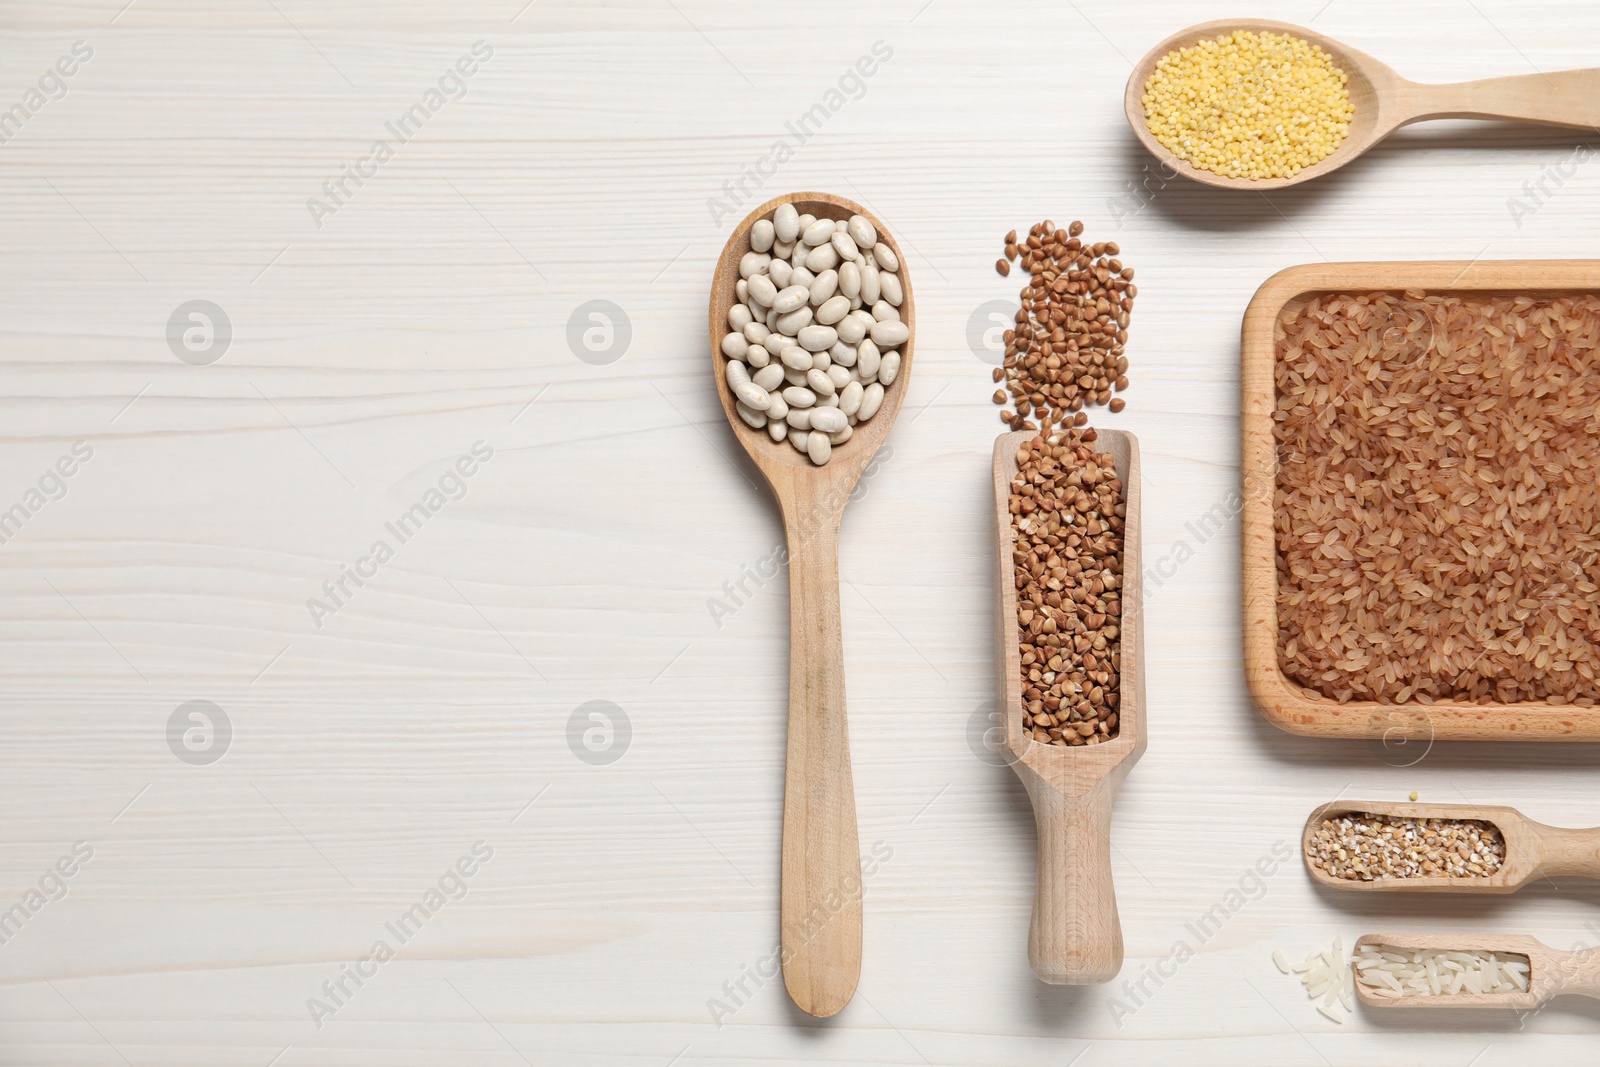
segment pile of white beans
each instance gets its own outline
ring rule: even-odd
[[[736,398],[739,417],[755,430],[765,429],[776,443],[785,440],[819,466],[829,462],[833,447],[849,440],[857,423],[871,419],[881,408],[885,390],[897,377],[909,328],[899,317],[904,294],[896,253],[880,240],[872,223],[858,214],[846,220],[819,219],[784,203],[771,218],[755,221],[750,230],[750,251],[740,259],[737,299],[728,312],[728,332],[721,341],[727,384]]]

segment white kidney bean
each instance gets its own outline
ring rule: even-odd
[[[909,328],[902,322],[891,320],[877,322],[871,329],[870,334],[874,343],[882,348],[895,347],[905,342],[909,336]]]
[[[825,370],[831,363],[831,356],[828,351],[819,350],[812,353],[812,369]]]
[[[868,421],[877,413],[882,404],[884,396],[884,387],[879,383],[875,382],[865,388],[860,406],[857,415],[859,421]]]
[[[874,322],[889,321],[899,321],[900,317],[897,309],[886,301],[880,300],[871,306],[871,314]]]
[[[767,423],[767,419],[764,413],[755,410],[749,407],[742,402],[736,402],[736,410],[740,418],[754,429],[763,429]]]
[[[815,281],[816,275],[802,264],[791,271],[790,286],[804,286],[809,290],[809,286]]]
[[[869,338],[863,340],[858,347],[857,367],[861,377],[869,379],[877,376],[880,366],[880,352],[874,341]]]
[[[892,384],[898,373],[902,357],[898,351],[891,351],[882,357],[879,373],[879,382],[886,387]]]
[[[735,284],[735,295],[739,303],[746,303],[749,301],[749,283],[747,279],[742,278]]]
[[[815,318],[818,323],[825,325],[835,325],[851,311],[849,298],[842,295],[836,295],[824,301],[815,314]]]
[[[798,235],[800,227],[799,218],[797,211],[792,204],[786,203],[779,206],[774,213],[773,222],[776,240],[785,243],[792,243]]]
[[[846,261],[838,267],[839,290],[848,297],[855,298],[860,296],[861,274],[860,269],[856,262]]]
[[[752,345],[764,344],[771,333],[762,323],[753,321],[744,327],[742,332],[748,342]]]
[[[751,230],[750,243],[751,250],[760,253],[769,252],[775,240],[775,226],[770,220],[762,219],[754,223]]]
[[[800,329],[797,335],[801,347],[813,352],[825,351],[837,341],[837,332],[833,327],[824,325],[807,325]],[[809,317],[811,313],[809,308],[800,309]]]
[[[728,323],[731,330],[740,331],[754,319],[750,311],[742,302],[731,305],[728,314]]]
[[[780,443],[785,440],[789,427],[782,419],[774,419],[769,416],[766,431],[775,443]]]
[[[819,466],[825,465],[831,457],[832,446],[828,436],[824,433],[814,432],[809,434],[805,450],[813,463]]]
[[[847,421],[846,425],[841,430],[829,435],[830,444],[836,447],[849,440],[853,433],[853,426]],[[769,433],[772,432],[772,428],[773,424],[769,422]]]
[[[861,254],[854,241],[847,232],[835,232],[831,237],[830,242],[841,260],[847,262],[859,258]]]
[[[857,415],[862,401],[864,388],[859,381],[853,381],[843,387],[839,395],[839,410],[847,416]]]
[[[769,390],[769,404],[765,411],[770,420],[781,420],[787,415],[788,407],[786,402],[779,393]]]
[[[878,301],[881,293],[880,282],[880,272],[871,260],[864,260],[861,267],[862,283],[860,297],[864,305],[870,306]]]
[[[838,408],[828,407],[814,409],[811,416],[811,428],[829,434],[835,433],[849,424],[845,413]]]
[[[838,283],[838,273],[834,270],[830,269],[819,273],[809,287],[809,302],[814,306],[820,305],[829,299],[835,294]]]
[[[756,370],[751,379],[753,383],[770,392],[776,388],[785,381],[783,364],[770,363]]]
[[[790,345],[780,350],[780,360],[785,367],[803,373],[812,368],[813,359],[810,352],[798,345]]]
[[[811,414],[814,409],[810,408],[790,408],[786,407],[786,412],[784,420],[790,427],[805,430],[811,429]]]
[[[775,258],[768,271],[769,279],[776,289],[780,291],[791,284],[790,277],[793,269],[785,258]]]
[[[903,292],[901,282],[897,274],[893,273],[885,273],[880,276],[881,298],[897,308],[903,301]]]
[[[809,247],[815,247],[820,246],[828,242],[836,231],[835,220],[823,219],[814,222],[805,230],[801,237],[802,242]]]
[[[821,398],[833,395],[836,391],[833,381],[823,370],[813,369],[807,373],[807,385],[816,396]],[[759,405],[750,405],[754,408]]]
[[[812,390],[803,386],[790,386],[782,390],[781,394],[788,405],[792,408],[811,408],[816,404],[817,396]]]
[[[740,402],[752,409],[758,411],[765,411],[770,407],[771,399],[770,394],[764,389],[748,379],[734,386],[733,390]]]
[[[794,246],[794,242],[787,243],[775,240],[771,253],[774,258],[774,263],[780,260],[788,261],[793,254]]]
[[[745,364],[735,358],[727,360],[725,378],[730,388],[734,388],[742,383],[751,381],[751,377]]]
[[[776,302],[778,295],[778,289],[770,277],[766,274],[758,274],[749,279],[748,286],[750,297],[759,304],[771,308]]]
[[[804,262],[805,267],[814,272],[836,268],[841,261],[837,252],[831,243],[818,246],[810,251]]]
[[[877,242],[877,234],[874,226],[871,221],[856,213],[847,221],[847,231],[859,248],[864,250],[873,248]]]
[[[752,344],[747,348],[744,361],[751,367],[757,370],[763,369],[772,363],[769,351],[762,344]]]
[[[899,266],[898,258],[886,243],[879,243],[873,247],[872,252],[877,264],[883,271],[896,272]]]
[[[787,385],[796,386],[804,386],[806,383],[806,371],[785,367],[784,370],[784,378]]]
[[[853,314],[849,314],[837,324],[836,331],[841,341],[851,345],[859,344],[866,333],[867,327]]]
[[[771,258],[769,254],[754,252],[748,252],[740,259],[740,277],[746,279],[756,274],[765,272],[770,264]]]
[[[840,338],[829,351],[830,363],[845,368],[849,368],[853,366],[856,360],[856,349],[854,344],[847,343],[841,333]]]
[[[850,368],[838,365],[831,365],[823,371],[834,387],[833,391],[841,390],[852,381],[852,377]]]
[[[805,305],[809,301],[810,292],[807,286],[799,284],[793,284],[776,293],[771,306],[772,310],[782,315],[792,312]]]
[[[803,453],[807,452],[808,442],[810,435],[809,431],[800,429],[791,428],[788,434],[788,440],[797,450]]]
[[[794,310],[777,318],[776,323],[779,332],[784,334],[798,337],[804,328],[811,324],[814,313],[809,305],[802,305]]]

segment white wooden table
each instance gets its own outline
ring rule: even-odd
[[[1569,826],[1600,822],[1590,747],[1382,749],[1290,738],[1258,719],[1241,684],[1238,607],[1236,337],[1245,301],[1272,271],[1307,259],[1591,257],[1600,216],[1600,164],[1571,132],[1446,124],[1411,130],[1331,178],[1263,199],[1153,178],[1120,115],[1128,62],[1176,27],[1240,11],[1224,4],[711,4],[708,0],[198,3],[0,3],[0,133],[1,506],[11,518],[0,553],[0,835],[0,1064],[171,1065],[1220,1064],[1591,1063],[1600,1006],[1564,1000],[1535,1017],[1324,1018],[1270,960],[1375,930],[1494,928],[1532,933],[1559,947],[1600,940],[1596,887],[1542,885],[1498,902],[1320,896],[1294,861],[1256,883],[1252,865],[1291,844],[1308,809],[1333,795],[1501,802]],[[1024,957],[1035,845],[1023,790],[978,744],[993,686],[987,469],[996,420],[988,365],[967,340],[975,313],[1017,292],[991,268],[1005,230],[1080,217],[1139,271],[1128,411],[1096,420],[1138,432],[1145,457],[1150,749],[1119,798],[1115,863],[1128,951],[1122,982],[1081,989],[1040,986]],[[772,557],[781,524],[723,423],[708,376],[703,329],[709,267],[738,217],[767,195],[828,189],[876,209],[906,246],[921,310],[912,390],[881,465],[843,527],[844,613],[861,843],[885,856],[868,882],[864,971],[856,1001],[829,1023],[799,1016],[776,981],[748,978],[775,946],[788,613],[781,575],[729,601],[728,586]],[[1600,64],[1600,12],[1578,3],[1312,1],[1273,8],[1434,81]],[[803,143],[787,130],[882,41],[882,57]]]

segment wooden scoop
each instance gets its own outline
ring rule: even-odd
[[[915,332],[915,312],[908,265],[896,241],[881,222],[863,208],[843,198],[820,193],[795,193],[768,201],[744,219],[727,242],[712,282],[709,314],[712,369],[721,403],[734,433],[770,485],[782,512],[787,540],[791,615],[791,656],[781,881],[781,947],[785,985],[797,1006],[816,1017],[834,1015],[850,1001],[859,979],[862,923],[860,861],[847,728],[839,595],[838,532],[844,506],[897,416],[910,378]],[[801,213],[840,220],[860,213],[899,259],[903,298],[900,313],[912,335],[903,343],[901,368],[874,417],[858,424],[849,440],[836,447],[829,462],[820,468],[786,442],[774,442],[764,430],[753,429],[740,418],[726,380],[720,342],[728,330],[728,311],[735,301],[739,261],[748,250],[751,225],[787,201]]]
[[[1122,595],[1119,723],[1116,737],[1093,746],[1057,746],[1038,743],[1024,729],[1012,530],[1009,508],[1010,485],[1018,470],[1015,452],[1037,432],[1021,431],[1000,436],[995,443],[993,468],[998,544],[997,612],[999,688],[1006,758],[1026,788],[1034,809],[1038,838],[1038,871],[1028,950],[1031,967],[1039,979],[1050,984],[1088,984],[1108,982],[1121,970],[1123,943],[1110,866],[1112,807],[1116,789],[1146,747],[1140,583],[1140,490],[1138,444],[1132,433],[1101,430],[1094,446],[1113,455],[1126,503]]]
[[[1511,893],[1534,879],[1552,876],[1600,877],[1600,829],[1563,829],[1535,822],[1511,807],[1342,801],[1321,806],[1308,817],[1302,836],[1302,856],[1314,882],[1339,890],[1396,892]],[[1420,819],[1477,820],[1490,823],[1500,830],[1506,844],[1506,856],[1500,869],[1485,877],[1428,876],[1367,881],[1339,879],[1312,864],[1312,836],[1325,819],[1356,813]]]
[[[1449,84],[1425,84],[1408,81],[1385,64],[1334,39],[1293,24],[1255,19],[1224,19],[1195,25],[1176,33],[1156,46],[1135,66],[1125,92],[1125,112],[1136,136],[1166,166],[1195,181],[1224,188],[1270,191],[1327,174],[1366,152],[1396,128],[1420,121],[1444,118],[1497,119],[1592,130],[1600,123],[1600,68],[1515,76]],[[1189,165],[1156,139],[1147,127],[1143,102],[1144,87],[1157,63],[1166,53],[1239,30],[1290,34],[1320,47],[1346,75],[1353,115],[1347,135],[1333,153],[1289,178],[1248,179],[1225,176]]]
[[[1357,995],[1364,1005],[1375,1008],[1466,1008],[1535,1009],[1560,994],[1574,994],[1600,999],[1600,948],[1566,952],[1550,948],[1533,937],[1516,935],[1459,935],[1451,934],[1385,935],[1370,934],[1357,939],[1356,950],[1366,944],[1399,948],[1448,951],[1486,951],[1527,956],[1529,963],[1529,989],[1525,992],[1479,994],[1465,993],[1428,996],[1384,997],[1357,979],[1355,986]]]

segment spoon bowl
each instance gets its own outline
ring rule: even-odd
[[[1357,953],[1363,945],[1384,946],[1410,950],[1477,951],[1523,955],[1529,960],[1528,990],[1505,993],[1463,993],[1428,996],[1386,997],[1358,979],[1355,984],[1356,994],[1364,1005],[1375,1008],[1535,1009],[1560,994],[1577,994],[1600,1000],[1600,948],[1568,952],[1553,949],[1530,936],[1498,934],[1480,935],[1431,934],[1401,935],[1366,935],[1358,939],[1355,946]]]
[[[862,935],[861,868],[848,739],[839,594],[838,539],[842,510],[896,418],[910,382],[916,316],[908,265],[892,235],[873,214],[845,199],[820,193],[796,193],[771,200],[748,215],[729,238],[712,279],[709,314],[711,361],[716,387],[732,430],[771,487],[782,512],[787,543],[791,617],[791,654],[782,851],[780,923],[781,962],[786,988],[797,1006],[813,1016],[835,1015],[851,999],[859,979]],[[899,311],[911,334],[900,347],[901,367],[873,418],[858,422],[850,438],[836,447],[826,465],[818,466],[790,445],[746,424],[737,413],[720,346],[735,301],[740,259],[749,251],[751,226],[786,203],[817,218],[847,219],[856,213],[869,220],[898,260],[903,297]]]
[[[1136,64],[1125,90],[1125,113],[1136,136],[1165,167],[1197,182],[1223,188],[1265,192],[1290,186],[1333,172],[1363,154],[1402,125],[1437,118],[1473,118],[1500,119],[1591,130],[1600,124],[1600,68],[1499,78],[1440,85],[1410,82],[1384,63],[1333,38],[1293,24],[1260,19],[1227,19],[1201,23],[1179,31],[1158,44]],[[1158,61],[1169,52],[1240,30],[1292,35],[1321,48],[1345,74],[1353,112],[1347,136],[1330,155],[1289,177],[1254,179],[1225,176],[1189,164],[1156,139],[1147,126],[1142,98],[1145,86]]]
[[[814,484],[828,483],[849,493],[887,434],[903,401],[911,369],[916,331],[914,298],[907,263],[897,242],[878,218],[864,208],[845,198],[817,192],[800,192],[774,198],[749,213],[731,235],[718,262],[712,286],[709,311],[712,361],[719,398],[736,437],[782,501],[785,493],[792,492],[795,478]],[[757,220],[770,217],[784,203],[792,204],[798,213],[831,219],[846,219],[857,213],[872,223],[880,241],[888,245],[898,259],[903,298],[899,311],[911,334],[900,348],[903,361],[893,385],[886,387],[882,406],[872,419],[857,424],[850,439],[837,447],[828,463],[819,467],[785,441],[775,442],[764,431],[750,427],[737,414],[734,397],[723,371],[728,360],[720,350],[721,337],[728,331],[728,311],[738,300],[739,261],[750,248],[750,229]]]

